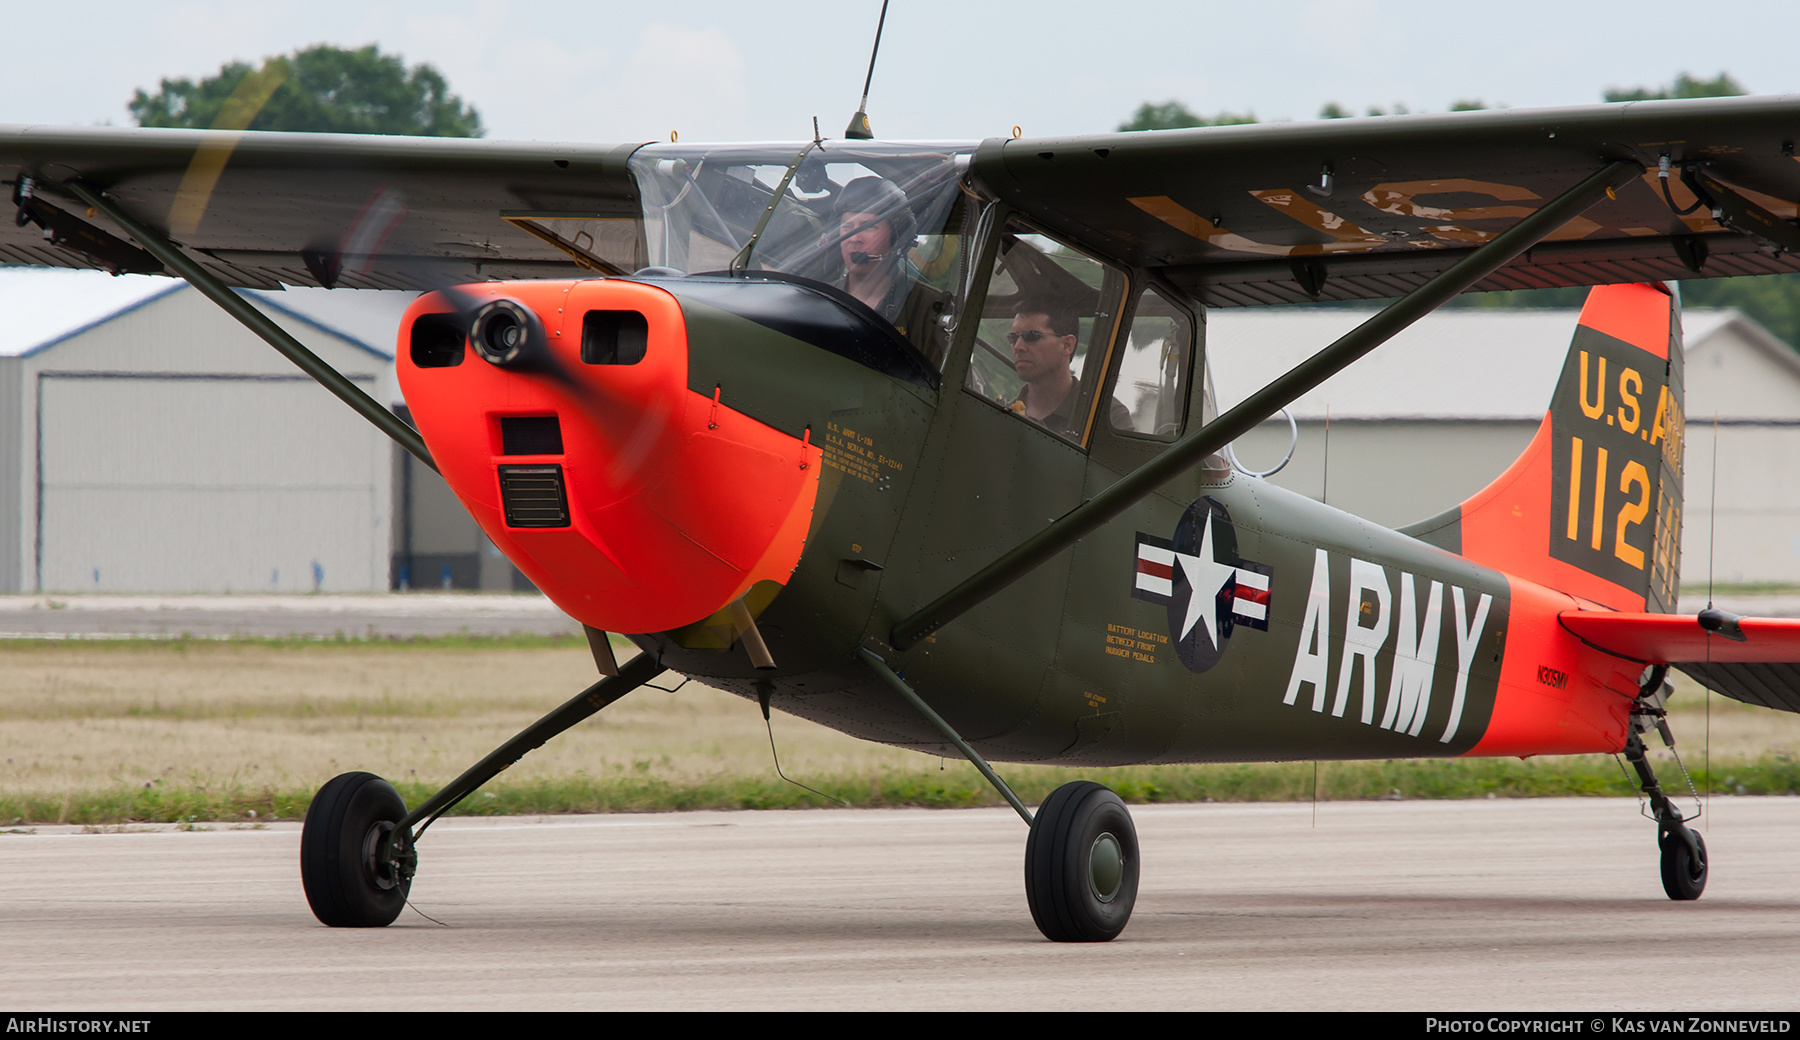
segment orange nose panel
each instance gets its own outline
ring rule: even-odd
[[[660,289],[630,281],[484,283],[420,297],[401,324],[397,368],[409,408],[445,479],[491,540],[544,592],[571,616],[595,628],[624,633],[660,632],[704,619],[764,579],[786,583],[803,550],[818,486],[820,449],[732,410],[728,395],[698,394],[687,387],[687,329],[676,300]],[[542,335],[512,363],[496,366],[464,342],[456,349],[445,346],[445,327],[465,336],[472,317],[497,298],[523,304],[542,324]]]

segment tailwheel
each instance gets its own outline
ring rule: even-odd
[[[416,865],[416,853],[404,834],[396,842],[395,826],[406,816],[406,805],[391,784],[368,772],[353,772],[336,776],[322,787],[311,802],[304,821],[301,842],[301,872],[306,897],[317,919],[331,927],[382,927],[394,921],[403,909]]]
[[[1698,833],[1684,828],[1685,835],[1691,835],[1693,842],[1691,848],[1683,833],[1665,831],[1660,837],[1662,882],[1669,899],[1681,901],[1698,899],[1703,892],[1707,881],[1708,867],[1704,841]]]
[[[1059,942],[1107,942],[1122,932],[1132,913],[1139,880],[1138,845],[1134,827],[1123,801],[1105,786],[1089,781],[1076,781],[1058,788],[1041,804],[1031,828],[1025,854],[1025,880],[1029,907],[1035,923],[1048,939]]]
[[[1639,702],[1633,709],[1633,723],[1622,752],[1637,774],[1639,785],[1653,812],[1658,825],[1662,884],[1671,900],[1688,901],[1698,899],[1704,891],[1708,870],[1708,858],[1702,837],[1688,825],[1695,817],[1685,817],[1663,791],[1652,770],[1642,735],[1653,729],[1658,731],[1665,745],[1673,751],[1675,743],[1666,721],[1663,705],[1672,687],[1665,682],[1668,665],[1647,667],[1641,680]],[[1689,777],[1688,788],[1699,798]],[[1678,754],[1674,761],[1681,766]]]

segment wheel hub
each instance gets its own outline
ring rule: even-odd
[[[1103,832],[1095,840],[1089,851],[1088,862],[1089,885],[1095,897],[1102,903],[1110,903],[1118,894],[1123,881],[1125,864],[1123,851],[1119,840],[1110,832]]]
[[[363,864],[370,880],[382,891],[390,890],[410,879],[416,868],[417,854],[409,844],[403,844],[395,838],[395,826],[392,822],[380,821],[373,825],[366,834],[363,843]]]

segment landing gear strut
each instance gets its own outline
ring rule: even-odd
[[[1649,672],[1644,682],[1638,708],[1634,709],[1634,723],[1624,749],[1624,755],[1636,772],[1642,793],[1649,802],[1658,825],[1658,842],[1661,853],[1661,877],[1666,894],[1671,900],[1684,901],[1698,899],[1705,889],[1708,870],[1707,852],[1701,836],[1686,825],[1686,819],[1662,790],[1649,764],[1641,733],[1651,728],[1658,730],[1667,746],[1673,747],[1674,741],[1663,718],[1661,707],[1666,666],[1658,666]]]
[[[372,773],[343,773],[323,786],[310,804],[302,829],[301,860],[303,888],[318,920],[331,927],[381,927],[392,923],[404,907],[417,864],[416,840],[439,816],[528,753],[652,679],[663,670],[652,655],[642,653],[618,669],[618,674],[601,680],[515,736],[409,813],[394,787]]]
[[[1091,781],[1070,782],[1050,794],[1034,816],[991,766],[880,657],[865,648],[860,654],[870,667],[953,743],[1013,807],[1030,828],[1025,857],[1025,883],[1030,914],[1044,936],[1054,942],[1104,942],[1117,937],[1130,919],[1138,887],[1138,847],[1135,829],[1123,801],[1112,790]]]

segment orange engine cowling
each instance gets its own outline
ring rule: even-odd
[[[688,387],[687,327],[677,300],[661,289],[627,280],[480,283],[425,295],[411,306],[401,326],[397,368],[409,408],[445,479],[491,540],[548,596],[574,618],[594,628],[625,633],[663,632],[707,618],[765,579],[786,584],[804,548],[818,486],[820,452],[807,435],[797,440]]]

